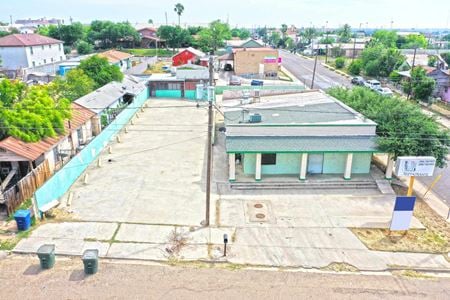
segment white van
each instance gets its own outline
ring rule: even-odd
[[[381,83],[379,81],[375,80],[368,80],[367,82],[370,89],[375,90],[377,90],[381,88]]]

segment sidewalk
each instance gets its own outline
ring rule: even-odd
[[[442,255],[413,253],[402,253],[370,251],[346,228],[314,228],[308,227],[295,229],[257,226],[207,228],[175,226],[83,222],[79,223],[51,223],[45,224],[35,230],[30,237],[21,241],[14,250],[15,253],[35,253],[40,245],[47,243],[56,244],[56,255],[80,256],[85,249],[94,248],[99,249],[100,258],[131,259],[154,261],[190,261],[227,262],[235,264],[274,267],[296,267],[322,269],[333,263],[343,263],[351,265],[362,271],[384,271],[396,267],[429,270],[450,271],[450,264]],[[223,257],[223,234],[228,234],[227,258]]]

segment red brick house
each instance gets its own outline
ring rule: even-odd
[[[178,66],[188,64],[200,64],[200,62],[201,58],[206,57],[205,53],[191,47],[181,51],[172,57],[172,65],[174,66]]]

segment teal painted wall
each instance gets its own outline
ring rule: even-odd
[[[196,100],[196,91],[194,90],[185,90],[185,98],[188,99],[192,100]]]
[[[353,155],[352,170],[352,174],[367,174],[370,172],[370,168],[372,155],[371,153],[355,153]]]
[[[84,148],[75,156],[61,169],[57,172],[35,192],[35,197],[38,207],[39,208],[50,202],[63,196],[77,179],[98,156],[103,149],[107,146],[109,141],[124,127],[144,103],[148,98],[148,89],[145,89],[138,95],[136,97],[133,104],[129,108],[125,109],[118,115],[114,121],[110,124]]]
[[[343,174],[345,170],[347,155],[346,153],[325,153],[324,155],[323,168],[323,173],[326,174]]]
[[[167,98],[181,98],[181,91],[179,90],[157,90],[156,93],[156,97]]]
[[[300,154],[277,154],[276,165],[262,165],[262,174],[273,175],[299,175],[300,172],[301,156]],[[243,161],[244,173],[248,175],[255,174],[256,158],[256,154],[245,154]]]

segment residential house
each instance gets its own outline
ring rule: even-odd
[[[4,186],[4,191],[14,184],[47,159],[50,169],[52,173],[59,168],[73,156],[86,144],[92,139],[92,119],[96,114],[75,103],[71,103],[72,113],[71,119],[64,122],[64,133],[54,137],[48,137],[36,142],[28,143],[14,137],[8,137],[0,141],[0,155],[1,179],[4,180],[9,174],[14,173],[14,175],[8,183]]]
[[[84,107],[95,113],[92,124],[93,128],[93,134],[97,135],[116,118],[119,113],[129,105],[132,104],[135,98],[144,96],[148,99],[148,93],[146,83],[130,75],[125,75],[122,82],[112,82],[76,100],[75,103]]]
[[[332,174],[342,176],[345,180],[350,180],[354,174],[369,174],[370,170],[372,154],[378,152],[376,137],[376,124],[336,99],[329,96],[321,91],[311,90],[300,93],[257,98],[247,104],[239,100],[230,100],[224,103],[226,135],[226,150],[229,160],[229,181],[239,180],[239,176],[252,177],[257,181],[276,175],[294,176],[303,181],[316,174]]]
[[[172,57],[172,65],[176,67],[177,66],[189,64],[198,64],[200,63],[200,59],[206,56],[206,54],[199,50],[195,49],[191,47],[185,48],[187,49],[182,50],[178,53]]]
[[[258,78],[275,78],[278,76],[278,72],[280,60],[279,53],[277,49],[269,48],[244,48],[240,49],[233,49],[233,65],[235,74],[245,77]]]
[[[253,39],[239,40],[241,39],[236,40],[235,39],[231,40],[225,41],[225,48],[227,53],[232,53],[233,49],[248,48],[262,48],[264,47],[263,43],[257,40]]]
[[[435,89],[433,93],[433,96],[441,99],[446,102],[450,103],[450,70],[448,69],[444,69],[436,68],[432,70],[427,72],[427,76],[434,79],[436,81],[436,85]]]
[[[204,99],[204,90],[206,89],[206,85],[209,81],[209,71],[206,67],[190,64],[189,64],[176,67],[175,74],[154,74],[150,77],[148,82],[150,97],[161,98],[183,98],[193,100],[200,100]]]
[[[21,69],[35,67],[65,60],[66,58],[63,48],[63,42],[52,38],[43,36],[36,34],[13,34],[0,38],[0,56],[2,60],[2,68],[5,70],[9,70],[16,71]]]
[[[141,37],[141,47],[144,48],[164,48],[166,44],[166,40],[160,39],[157,35],[157,29],[150,27],[147,27],[137,30]]]
[[[128,53],[119,51],[112,49],[114,50],[109,50],[101,53],[97,55],[100,57],[106,58],[111,65],[117,65],[123,73],[125,71],[132,67],[131,61],[132,55]]]

